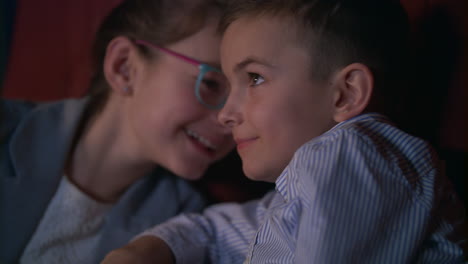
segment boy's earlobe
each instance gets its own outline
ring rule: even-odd
[[[334,120],[337,122],[341,122],[349,119],[362,113],[369,103],[372,94],[374,83],[374,79],[371,71],[366,65],[359,63],[353,63],[342,69],[336,76],[337,80],[336,85],[334,103]]]
[[[104,74],[107,82],[110,88],[115,92],[122,95],[127,95],[131,94],[132,77],[131,70],[131,60],[130,58],[132,49],[134,48],[133,45],[129,39],[124,37],[117,37],[110,42],[107,47],[103,65],[104,69]]]

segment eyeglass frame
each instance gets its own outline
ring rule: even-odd
[[[200,94],[200,85],[202,81],[204,76],[207,72],[212,71],[217,72],[222,74],[221,70],[217,68],[201,62],[195,59],[179,53],[144,40],[134,40],[134,43],[144,46],[158,49],[166,53],[182,60],[195,66],[199,67],[199,72],[197,78],[195,86],[195,94],[198,102],[204,106],[210,109],[216,110],[221,109],[224,105],[227,99],[227,97],[220,103],[217,105],[212,105],[205,102],[202,98]]]

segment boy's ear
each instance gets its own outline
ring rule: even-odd
[[[134,68],[133,70],[134,63],[132,54],[135,50],[135,46],[128,38],[122,37],[118,37],[109,42],[107,47],[103,65],[104,75],[111,89],[118,94],[124,95],[130,95],[132,92],[132,86],[134,75]]]
[[[334,120],[337,122],[341,122],[349,119],[362,113],[369,103],[372,93],[374,85],[374,79],[370,70],[366,65],[359,63],[353,63],[340,70],[335,76],[334,85],[335,83],[334,106]]]

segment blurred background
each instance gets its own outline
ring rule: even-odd
[[[100,22],[108,11],[121,0],[0,0],[0,91],[3,98],[39,101],[46,101],[83,96],[89,84],[91,73],[90,49],[94,34]],[[408,121],[405,128],[410,132],[431,142],[436,148],[444,161],[447,173],[454,183],[457,191],[467,205],[468,150],[468,25],[466,0],[401,0],[410,18],[414,48],[412,55],[415,61],[412,71],[415,82],[406,96],[410,97],[412,103],[405,117]],[[270,186],[253,184],[240,177],[241,173],[236,171],[222,177],[218,174],[219,166],[214,168],[213,177],[208,177],[202,185],[218,201],[245,200],[264,192]],[[237,156],[233,155],[234,164],[240,164]]]

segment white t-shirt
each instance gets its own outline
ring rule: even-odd
[[[94,250],[101,234],[104,221],[107,214],[112,206],[112,204],[101,203],[96,201],[80,190],[69,181],[67,177],[63,177],[56,193],[52,199],[33,236],[20,259],[20,263],[25,264],[33,263],[37,264],[44,263],[50,264],[59,263],[91,263],[94,256]]]

